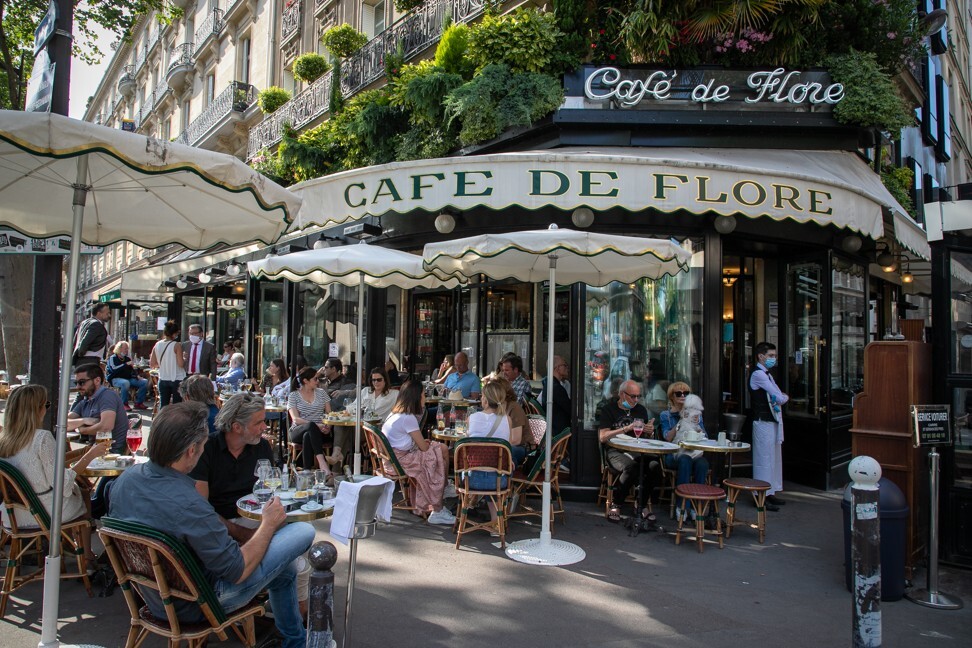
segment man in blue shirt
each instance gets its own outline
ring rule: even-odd
[[[81,398],[74,403],[68,416],[70,418],[89,418],[96,419],[95,423],[76,428],[83,435],[94,437],[100,430],[110,430],[112,438],[111,453],[124,454],[127,448],[127,435],[129,424],[121,397],[111,388],[105,386],[105,375],[100,365],[96,362],[81,365],[75,369],[75,379],[80,392]]]
[[[777,364],[777,349],[773,343],[761,342],[755,346],[754,353],[756,367],[750,377],[749,383],[753,416],[752,439],[753,477],[770,483],[770,488],[767,492],[766,509],[770,511],[778,511],[778,507],[786,502],[775,495],[782,490],[782,445],[784,435],[781,408],[789,399],[788,395],[781,391],[770,372]]]
[[[451,374],[446,378],[445,385],[450,391],[458,389],[462,392],[462,396],[467,399],[479,399],[481,392],[481,383],[479,378],[474,374],[469,371],[469,364],[468,357],[464,352],[460,351],[454,355],[454,364],[456,371]]]
[[[194,480],[189,475],[203,454],[208,435],[207,408],[201,403],[183,402],[165,407],[154,419],[148,443],[150,461],[127,469],[112,488],[110,515],[119,519],[141,523],[167,532],[190,547],[197,557],[221,604],[228,613],[247,605],[263,588],[268,590],[276,627],[283,637],[282,648],[304,648],[305,634],[297,604],[295,559],[309,549],[315,534],[313,526],[300,522],[285,524],[286,514],[278,498],[273,498],[265,505],[260,525],[250,539],[241,546],[231,537],[210,503],[197,492]],[[188,623],[201,620],[201,611],[194,602],[176,600],[175,605],[179,619]],[[153,615],[165,619],[165,613],[157,592],[144,587],[140,591]]]

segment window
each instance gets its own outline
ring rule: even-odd
[[[922,132],[928,144],[934,145],[938,144],[939,130],[938,116],[939,112],[939,98],[936,80],[937,70],[937,60],[927,56],[923,68],[923,85],[927,92],[927,98],[923,106]]]
[[[386,27],[386,13],[387,5],[385,0],[379,0],[368,3],[367,1],[362,4],[362,20],[361,18],[362,31],[367,35],[369,39],[373,38],[384,31]]]
[[[951,369],[954,373],[972,374],[972,253],[952,252],[949,266],[949,275],[952,325],[950,329]]]
[[[183,101],[182,110],[181,131],[185,131],[190,123],[190,104],[189,100]]]
[[[237,80],[247,84],[250,83],[251,47],[251,40],[248,35],[240,41]]]
[[[169,116],[164,119],[160,125],[160,139],[167,141],[171,140],[171,116]]]
[[[215,77],[215,70],[206,75],[205,80],[203,108],[207,108],[212,104],[215,97],[215,86],[216,82]]]
[[[936,148],[937,157],[939,161],[946,161],[950,159],[952,154],[951,147],[950,120],[951,122],[949,104],[950,86],[945,80],[942,75],[936,75],[936,93],[938,97],[938,110],[937,114],[939,131],[938,132],[938,145]]]

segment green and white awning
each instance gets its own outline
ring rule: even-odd
[[[585,205],[595,211],[619,208],[637,212],[651,209],[667,213],[680,211],[695,214],[737,215],[831,225],[877,239],[885,234],[884,209],[891,211],[897,239],[920,256],[929,257],[927,239],[864,161],[851,152],[696,148],[615,148],[592,149],[572,148],[402,162],[357,169],[308,181],[291,188],[305,200],[292,231],[314,226],[329,226],[370,216],[419,212],[436,213],[448,207],[460,211],[481,208],[500,210],[514,206],[534,210],[552,207],[566,212]]]

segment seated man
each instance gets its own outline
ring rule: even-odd
[[[343,366],[340,358],[328,358],[318,373],[321,388],[326,390],[332,401],[332,410],[340,410],[344,408],[345,403],[355,399],[356,387],[356,381],[343,373]]]
[[[524,405],[528,398],[532,398],[532,390],[530,384],[523,376],[523,361],[519,356],[513,355],[502,361],[501,365],[504,376],[510,382],[515,393],[519,404]]]
[[[286,524],[286,513],[278,498],[272,498],[265,506],[261,523],[250,539],[241,546],[234,541],[212,506],[196,490],[194,481],[189,475],[203,454],[208,435],[206,407],[200,403],[182,402],[162,409],[153,422],[148,444],[150,461],[130,468],[114,483],[109,515],[118,519],[141,523],[167,532],[186,544],[195,553],[224,610],[231,612],[245,606],[263,589],[267,589],[277,629],[283,637],[283,648],[304,648],[305,634],[297,604],[295,560],[309,549],[315,534],[313,526],[302,522]],[[195,603],[177,600],[175,604],[179,619],[190,624],[201,620],[201,611]],[[165,611],[156,592],[147,588],[141,591],[152,614],[165,619]]]
[[[462,396],[467,399],[479,399],[481,392],[481,384],[479,378],[474,374],[469,371],[469,365],[468,356],[462,351],[456,353],[454,358],[455,372],[449,374],[444,384],[450,391],[458,389],[462,392]]]
[[[256,526],[253,521],[239,516],[236,507],[236,500],[251,493],[255,479],[255,469],[259,459],[266,459],[273,463],[273,451],[269,442],[261,437],[266,426],[264,400],[258,396],[244,393],[235,395],[228,399],[219,410],[215,420],[216,434],[210,435],[200,458],[190,475],[195,481],[195,487],[202,497],[208,500],[231,537],[241,544],[252,538]]]
[[[105,375],[99,363],[79,365],[74,371],[76,382],[81,397],[72,406],[68,415],[68,419],[85,418],[98,419],[94,424],[79,426],[76,430],[93,441],[99,431],[111,430],[111,452],[118,454],[127,453],[127,437],[129,422],[121,397],[112,389],[105,385]]]
[[[641,479],[637,500],[637,506],[640,517],[645,521],[654,521],[654,516],[647,506],[648,498],[655,485],[654,471],[647,465],[642,469],[641,462],[650,461],[652,457],[633,452],[627,452],[610,447],[606,448],[606,457],[611,468],[619,474],[614,486],[613,505],[606,516],[613,522],[620,521],[620,508],[624,503],[634,483]],[[627,380],[620,385],[617,400],[608,402],[603,405],[600,416],[599,439],[600,443],[606,443],[612,438],[621,434],[630,434],[634,427],[635,418],[644,422],[645,435],[650,438],[654,430],[654,423],[647,409],[638,402],[642,395],[640,387],[635,381]]]

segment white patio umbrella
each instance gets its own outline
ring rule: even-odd
[[[174,242],[195,249],[205,249],[221,242],[232,243],[253,240],[271,243],[284,232],[300,207],[300,198],[263,177],[233,157],[87,123],[54,114],[0,111],[0,226],[10,227],[29,237],[71,236],[67,291],[67,306],[63,327],[54,494],[51,516],[51,539],[60,538],[70,373],[80,248],[81,244],[105,245],[124,240],[152,249]],[[59,596],[60,542],[52,540],[45,569],[41,646],[57,645],[57,615]]]
[[[630,282],[642,278],[655,278],[687,270],[691,254],[676,243],[658,239],[630,237],[563,229],[551,224],[550,229],[482,235],[440,243],[426,245],[423,254],[427,267],[452,273],[459,272],[469,276],[481,273],[498,280],[511,278],[526,282],[549,281],[551,297],[548,301],[548,343],[547,356],[548,378],[553,365],[554,345],[554,291],[556,285],[580,282],[600,287],[614,281]],[[585,551],[576,545],[551,538],[550,523],[551,511],[550,472],[551,437],[558,431],[552,430],[552,407],[547,407],[547,433],[545,437],[545,475],[542,493],[542,526],[539,538],[511,543],[507,547],[507,555],[520,562],[543,565],[571,565],[584,559]]]
[[[359,366],[362,361],[362,331],[364,311],[364,286],[383,288],[393,286],[404,288],[428,287],[455,287],[464,282],[464,276],[458,273],[425,268],[422,256],[362,242],[354,245],[309,250],[248,262],[248,270],[252,276],[273,279],[284,278],[293,281],[307,280],[321,285],[335,283],[358,287],[358,318],[356,357]],[[354,475],[361,474],[361,407],[356,407]],[[356,399],[361,404],[361,370],[356,371]]]

